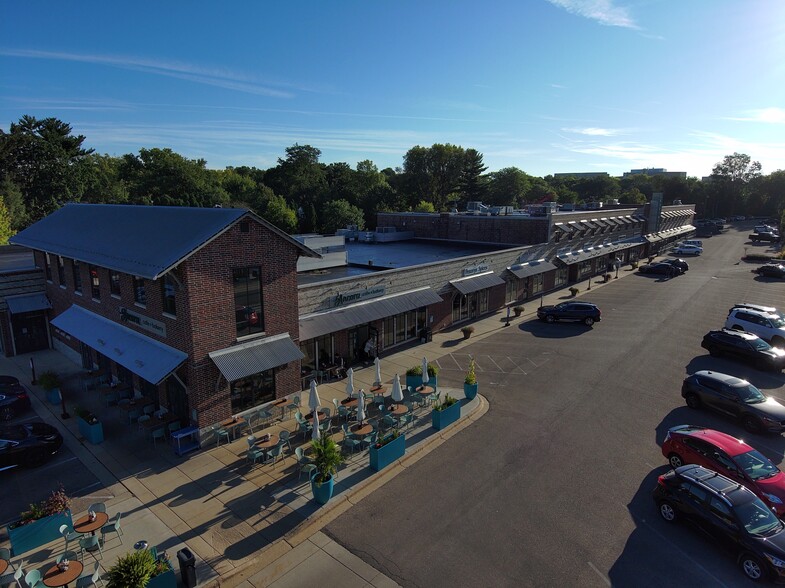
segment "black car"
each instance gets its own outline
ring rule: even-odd
[[[58,430],[47,424],[39,422],[14,425],[0,425],[0,471],[21,466],[33,466],[41,464],[57,452],[62,445],[63,439]]]
[[[10,376],[0,376],[0,421],[7,421],[21,412],[31,409],[31,402],[26,389],[19,383],[18,379]]]
[[[709,331],[704,337],[701,344],[714,358],[723,355],[727,355],[753,364],[757,369],[781,371],[785,366],[785,350],[777,347],[773,347],[756,335],[743,331],[727,329]]]
[[[662,261],[643,265],[638,268],[638,272],[645,274],[657,274],[673,276],[683,273],[681,269],[669,263]]]
[[[757,274],[764,277],[770,277],[782,279],[785,279],[785,266],[778,264],[767,264],[751,271]]]
[[[703,406],[739,419],[746,430],[754,433],[765,431],[780,433],[785,430],[785,407],[776,400],[766,396],[756,387],[745,380],[718,372],[702,370],[684,379],[681,394],[690,408],[697,409]]]
[[[683,273],[689,270],[689,266],[687,262],[683,259],[679,258],[674,258],[670,259],[662,260],[661,264],[662,263],[668,264],[676,267]]]
[[[557,321],[569,321],[582,322],[588,326],[590,326],[601,320],[601,311],[596,305],[586,302],[565,302],[552,306],[546,306],[540,307],[537,311],[537,315],[539,319],[549,323]]]
[[[680,520],[693,524],[734,555],[743,572],[750,580],[757,581],[768,577],[776,581],[785,581],[785,524],[751,491],[739,483],[699,465],[685,465],[659,476],[653,495],[662,519],[670,523]]]

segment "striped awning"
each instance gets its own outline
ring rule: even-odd
[[[465,295],[491,287],[505,284],[504,280],[491,271],[474,276],[451,280],[449,283],[460,292]]]
[[[227,381],[231,382],[278,367],[303,358],[304,355],[290,337],[287,332],[212,352],[208,354]]]
[[[51,304],[44,292],[34,293],[11,296],[5,298],[10,314],[19,314],[27,312],[38,311],[52,308]]]

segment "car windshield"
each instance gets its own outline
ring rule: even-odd
[[[755,350],[766,350],[772,347],[764,340],[759,338],[755,338],[755,339],[748,340]]]
[[[0,438],[5,440],[20,441],[26,437],[26,433],[23,427],[10,425],[10,426],[0,427]]]
[[[780,470],[766,457],[756,450],[752,450],[734,457],[735,462],[739,465],[750,478],[755,481],[772,477],[778,474]]]
[[[785,320],[777,316],[775,316],[770,319],[773,325],[774,326],[778,328],[783,328],[785,325]]]
[[[748,503],[740,505],[735,508],[736,515],[743,524],[748,533],[752,535],[763,536],[769,535],[782,529],[782,524],[770,509],[760,500],[756,499]]]
[[[751,404],[765,402],[766,398],[762,392],[754,386],[747,383],[747,384],[734,387],[740,398],[746,403]]]

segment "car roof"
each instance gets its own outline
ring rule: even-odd
[[[741,484],[730,479],[716,472],[695,464],[678,467],[675,471],[679,476],[709,488],[720,495],[730,504],[740,504],[752,501],[758,499],[753,492]]]
[[[716,380],[727,384],[733,386],[749,385],[749,382],[738,377],[709,370],[701,370],[693,374],[693,376],[703,377]]]
[[[747,308],[732,308],[731,312],[739,311],[748,312],[760,317],[769,318],[779,318],[777,315],[767,312],[759,310]]]
[[[745,331],[733,329],[724,328],[720,330],[713,330],[708,333],[713,334],[721,333],[726,335],[735,336],[749,341],[754,340],[760,338],[753,333]]]
[[[748,452],[755,449],[742,440],[720,431],[691,425],[681,425],[676,427],[671,428],[669,432],[702,439],[721,449],[732,457]]]
[[[759,311],[769,313],[774,313],[778,310],[774,307],[760,305],[752,303],[738,303],[733,305],[732,310],[736,308],[741,308]]]

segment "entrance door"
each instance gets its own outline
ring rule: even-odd
[[[24,313],[12,316],[12,323],[13,333],[17,355],[50,348],[49,345],[45,313]]]
[[[349,364],[354,364],[360,362],[364,359],[364,353],[363,348],[370,335],[369,325],[365,324],[348,331],[349,360]]]
[[[82,342],[80,345],[80,350],[82,363],[82,367],[88,370],[93,370],[93,364],[91,350],[89,346]]]
[[[187,392],[176,378],[169,376],[166,381],[167,398],[169,405],[169,411],[179,418],[183,426],[187,426],[191,420],[189,411],[188,398]]]

